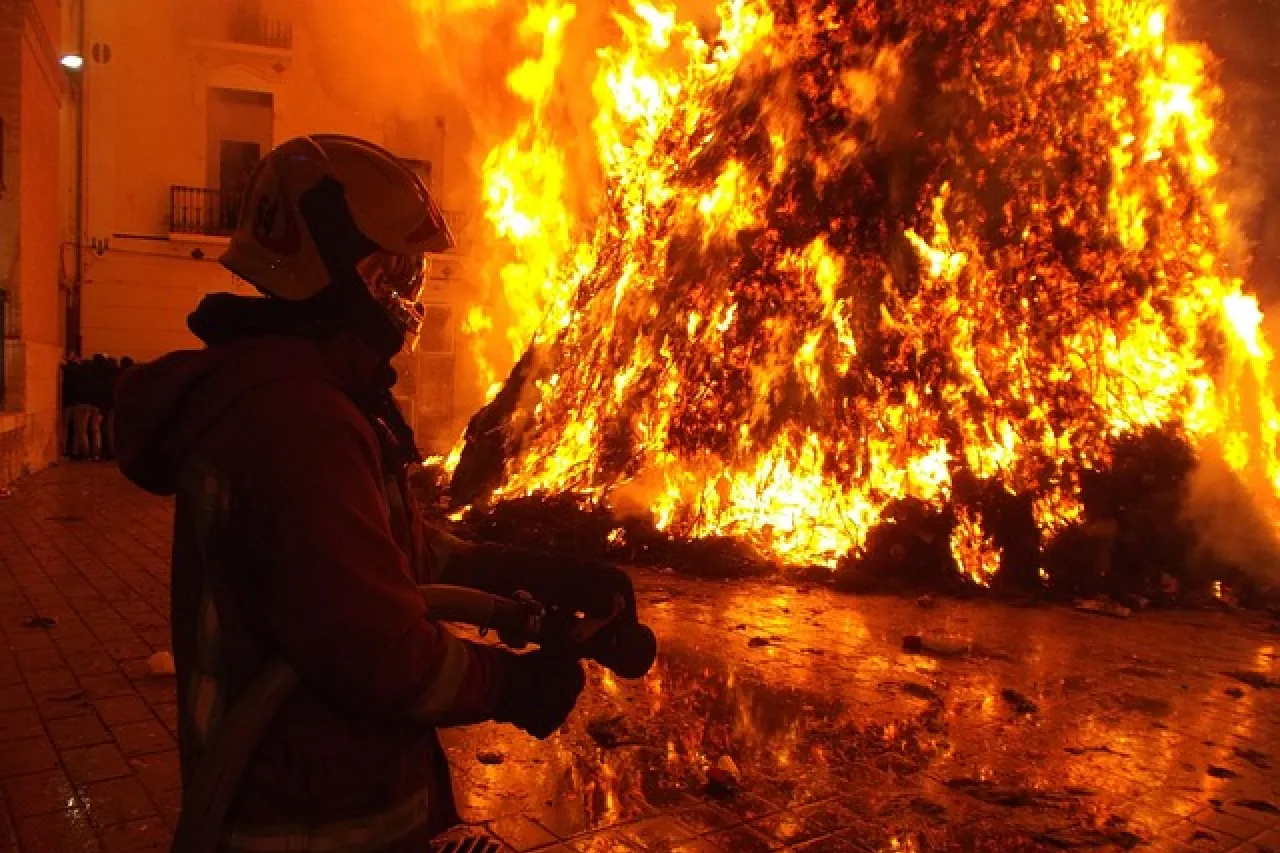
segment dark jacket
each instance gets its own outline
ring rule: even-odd
[[[280,657],[293,666],[304,682],[274,722],[250,766],[233,809],[230,850],[291,836],[362,838],[360,850],[420,851],[426,839],[454,819],[447,772],[433,726],[486,720],[497,703],[503,660],[499,651],[461,641],[428,618],[415,584],[431,574],[430,556],[405,483],[404,458],[393,433],[363,402],[385,396],[385,368],[356,338],[342,334],[322,340],[252,331],[240,336],[220,331],[203,351],[179,352],[126,372],[118,385],[116,405],[117,453],[124,474],[151,493],[177,496],[173,554],[172,627],[179,688],[183,776],[189,783],[211,733],[269,659]],[[372,826],[374,835],[341,835]]]
[[[101,377],[99,387],[97,391],[97,405],[105,414],[110,412],[114,409],[115,392],[116,386],[121,373],[119,362],[115,359],[109,358],[101,368]]]
[[[83,362],[80,369],[80,387],[81,401],[104,412],[109,408],[114,389],[110,387],[114,380],[110,362],[103,356],[96,356],[91,359]]]
[[[68,361],[63,364],[61,369],[62,393],[62,406],[66,408],[82,404],[86,401],[83,386],[85,365],[78,361]]]

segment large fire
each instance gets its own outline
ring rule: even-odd
[[[650,513],[659,528],[681,537],[727,535],[748,541],[786,563],[831,565],[860,549],[894,503],[908,497],[954,512],[951,552],[967,577],[985,585],[1001,567],[1001,554],[977,509],[962,498],[977,482],[1033,498],[1042,543],[1081,519],[1080,476],[1109,465],[1118,439],[1155,426],[1185,437],[1201,453],[1219,454],[1267,502],[1280,492],[1276,411],[1259,308],[1228,251],[1231,223],[1218,183],[1211,56],[1167,36],[1167,10],[1155,0],[724,0],[713,22],[684,20],[675,8],[638,2],[615,15],[617,39],[597,52],[592,139],[569,135],[553,116],[577,10],[562,0],[534,0],[519,30],[532,55],[512,69],[507,84],[525,108],[524,119],[484,160],[484,200],[494,239],[492,276],[512,321],[495,325],[493,305],[476,304],[467,320],[495,393],[506,370],[532,344],[538,358],[507,434],[506,468],[495,498],[573,492],[591,501]],[[583,184],[602,188],[586,215],[566,200]],[[493,336],[507,336],[509,360],[494,362]],[[592,144],[595,175],[574,172]]]

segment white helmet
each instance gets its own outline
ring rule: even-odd
[[[442,214],[418,177],[391,153],[367,141],[343,135],[314,135],[286,141],[269,153],[252,175],[228,249],[220,260],[224,266],[268,295],[292,302],[308,300],[324,291],[333,282],[335,257],[352,266],[375,301],[403,336],[416,336],[423,313],[419,301],[429,254],[451,249],[455,243]],[[334,215],[333,205],[322,213],[328,220],[325,233],[316,234],[315,206],[307,203],[322,194],[314,191],[336,184],[347,209]]]

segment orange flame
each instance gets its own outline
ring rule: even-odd
[[[615,13],[616,39],[599,47],[593,85],[596,175],[570,175],[567,151],[588,144],[551,119],[566,41],[574,39],[575,6],[548,0],[529,5],[519,36],[536,50],[507,79],[528,115],[484,160],[485,214],[510,259],[498,274],[513,323],[497,329],[486,306],[473,307],[466,330],[478,339],[505,334],[512,362],[532,343],[545,355],[511,436],[511,456],[498,497],[572,491],[605,503],[640,494],[659,527],[681,536],[735,535],[788,562],[830,564],[861,548],[891,503],[906,498],[946,506],[959,473],[1034,497],[1034,515],[1044,541],[1081,520],[1080,474],[1109,465],[1115,440],[1148,426],[1174,430],[1205,451],[1218,446],[1280,525],[1280,413],[1270,392],[1272,351],[1261,335],[1262,312],[1226,259],[1227,210],[1215,190],[1214,113],[1220,102],[1204,49],[1169,40],[1166,8],[1154,0],[1076,0],[1014,7],[988,0],[906,8],[896,17],[870,2],[798,2],[785,15],[762,0],[723,0],[714,38],[671,7],[633,0],[629,13]],[[916,127],[902,128],[928,44],[934,45],[939,104],[964,118],[922,153]],[[976,583],[989,583],[1001,556],[979,517],[960,506],[951,546],[960,570]],[[603,182],[594,214],[577,220],[564,196],[572,181]],[[874,221],[835,194],[880,195]],[[898,197],[913,179],[923,188],[918,201]],[[933,159],[893,160],[897,149]],[[494,382],[507,362],[486,367]],[[910,121],[945,120],[918,112]]]

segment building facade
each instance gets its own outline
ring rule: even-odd
[[[61,9],[58,0],[0,0],[0,315],[4,341],[0,351],[0,486],[56,460],[58,452],[58,371],[63,344],[61,245],[65,234],[62,198],[59,193],[61,115],[68,91],[67,74],[59,63]]]
[[[450,116],[438,113],[405,114],[401,103],[355,103],[333,97],[326,83],[335,73],[334,63],[369,61],[376,45],[349,44],[349,57],[317,45],[311,24],[319,5],[291,0],[203,0],[194,4],[169,0],[86,0],[84,81],[86,90],[84,193],[86,246],[79,297],[80,351],[146,361],[172,350],[199,346],[186,327],[186,318],[206,293],[221,292],[254,293],[216,262],[228,241],[249,174],[260,158],[277,143],[298,135],[320,132],[348,133],[379,143],[406,161],[450,207],[443,166],[450,155]],[[429,330],[417,355],[401,364],[401,390],[426,450],[448,440],[459,416],[453,404],[454,331],[459,313],[449,281],[465,269],[464,255],[441,258],[434,265],[428,308]],[[449,211],[456,229],[465,237],[465,216]]]

